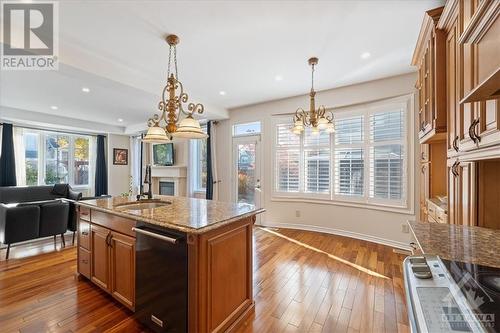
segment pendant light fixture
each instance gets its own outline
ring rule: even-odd
[[[148,131],[142,142],[153,143],[169,142],[172,137],[191,139],[203,139],[209,137],[201,128],[199,121],[192,116],[196,113],[201,114],[205,111],[203,105],[199,103],[188,103],[186,111],[184,106],[188,101],[188,95],[184,91],[182,83],[179,81],[177,65],[176,46],[179,42],[179,37],[175,35],[169,35],[165,38],[169,46],[169,53],[167,77],[167,83],[162,92],[162,98],[158,105],[161,115],[156,114],[148,120]],[[171,71],[172,64],[174,71]],[[183,115],[184,119],[180,119]]]
[[[310,97],[310,110],[306,111],[301,108],[298,108],[293,119],[294,123],[292,130],[293,133],[299,135],[303,132],[306,126],[311,127],[312,129],[312,135],[319,135],[320,131],[324,130],[329,133],[333,133],[335,131],[334,126],[334,119],[332,111],[326,111],[325,107],[321,104],[316,111],[315,103],[314,76],[315,67],[318,63],[318,58],[313,57],[308,60],[308,62],[312,69],[311,72],[311,90],[309,95]]]

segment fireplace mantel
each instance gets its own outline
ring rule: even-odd
[[[152,166],[151,174],[153,183],[152,189],[154,194],[159,194],[159,181],[169,181],[174,182],[174,190],[176,196],[186,196],[187,184],[186,178],[187,176],[187,166]]]

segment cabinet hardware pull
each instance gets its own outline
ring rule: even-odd
[[[110,246],[109,239],[111,235],[111,234],[109,231],[106,237],[106,242],[107,246]]]
[[[88,264],[88,260],[82,260],[82,263],[87,264]]]
[[[88,232],[86,231],[82,231],[81,234],[85,236],[89,235],[88,234]]]
[[[476,138],[477,142],[480,142],[481,141],[481,137],[477,134],[476,129],[476,127],[479,123],[479,118],[477,119],[475,119],[473,123],[472,129],[472,133],[475,138]]]
[[[460,137],[456,136],[453,141],[452,145],[455,151],[458,152],[459,150],[459,146],[458,148],[457,142],[459,138]]]
[[[174,238],[159,234],[141,229],[142,228],[134,228],[136,227],[132,228],[132,231],[139,233],[168,242],[173,244],[177,244],[179,240]]]
[[[473,129],[474,120],[470,125],[468,131],[469,136],[474,143],[476,143],[476,139],[472,133],[472,127]]]

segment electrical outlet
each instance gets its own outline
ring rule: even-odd
[[[302,216],[301,215],[301,214],[300,210],[296,210],[295,212],[295,216],[298,217]]]
[[[402,225],[401,223],[401,231],[404,233],[409,233],[409,225],[407,223],[403,223]]]

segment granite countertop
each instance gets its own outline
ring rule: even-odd
[[[500,268],[500,230],[449,224],[413,222],[408,223],[423,253],[428,254],[435,254],[445,259],[471,263]]]
[[[161,207],[145,209],[137,209],[125,210],[117,208],[118,205],[130,202],[137,202],[136,198],[132,197],[116,197],[91,200],[77,201],[76,204],[93,209],[127,218],[181,231],[189,233],[202,233],[222,226],[241,219],[264,212],[264,209],[259,209],[252,205],[248,204],[238,204],[214,201],[210,200],[181,197],[155,195],[153,199],[158,199],[172,203]]]

